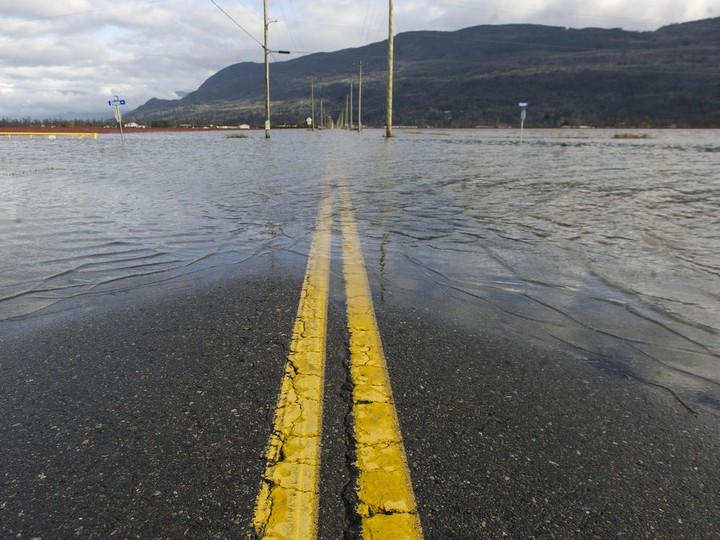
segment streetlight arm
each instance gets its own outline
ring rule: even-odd
[[[266,53],[271,54],[275,53],[276,54],[284,54],[288,55],[293,53],[291,51],[283,50],[272,50],[263,46],[262,47]]]

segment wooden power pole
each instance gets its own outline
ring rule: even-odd
[[[314,89],[314,77],[311,77],[311,125],[312,131],[315,131],[315,112]]]
[[[392,117],[393,95],[393,22],[393,0],[389,0],[389,24],[388,53],[388,70],[387,91],[386,114],[386,137],[388,138],[392,137]]]
[[[264,57],[265,79],[265,137],[270,139],[270,102],[269,79],[269,63],[268,56],[269,52],[268,47],[268,27],[269,25],[267,13],[267,0],[263,0],[264,18]]]
[[[359,75],[358,98],[358,132],[362,131],[362,115],[361,117],[362,109],[362,69],[363,65],[361,60],[359,66]]]

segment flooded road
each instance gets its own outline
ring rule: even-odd
[[[0,141],[0,335],[39,315],[62,316],[114,292],[172,285],[175,280],[260,257],[305,257],[321,195],[329,185],[346,185],[352,194],[376,301],[432,310],[437,316],[457,319],[469,327],[483,326],[575,352],[579,360],[671,389],[688,406],[720,411],[720,176],[720,133],[716,131],[632,131],[647,138],[615,138],[612,130],[530,130],[520,145],[513,130],[400,131],[388,142],[379,130],[360,133],[276,131],[268,142],[256,131],[244,139],[229,139],[222,132],[127,134],[124,147],[116,136],[101,136],[98,141],[13,138]]]
[[[367,538],[368,530],[428,538],[716,538],[720,500],[720,401],[718,359],[718,132],[642,132],[648,138],[615,138],[611,131],[531,131],[520,145],[513,130],[401,131],[391,141],[370,129],[364,133],[291,131],[230,140],[221,132],[138,134],[89,140],[0,139],[0,440],[0,529],[5,537],[83,537],[232,538],[303,529],[286,537]]]

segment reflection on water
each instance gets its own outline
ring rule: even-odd
[[[25,317],[74,296],[132,288],[137,280],[160,281],[267,253],[295,250],[305,254],[320,193],[329,182],[349,184],[381,301],[388,292],[416,291],[452,312],[467,309],[467,320],[490,311],[499,320],[527,329],[546,342],[567,344],[588,358],[604,358],[608,365],[646,380],[692,392],[695,400],[720,406],[720,286],[720,133],[716,131],[656,131],[647,139],[613,139],[613,131],[589,130],[529,131],[522,145],[513,130],[399,132],[392,141],[383,140],[381,132],[276,132],[270,142],[253,132],[248,139],[226,139],[222,133],[128,135],[125,148],[111,135],[97,141],[22,139],[0,140],[0,319]]]
[[[73,140],[8,140],[1,143],[3,169],[0,173],[0,233],[2,237],[0,272],[0,315],[5,318],[27,315],[71,296],[126,287],[128,277],[164,280],[213,266],[240,261],[269,249],[287,246],[305,233],[293,229],[306,221],[304,212],[312,212],[312,194],[297,193],[292,168],[285,174],[268,166],[261,141],[228,139],[219,134],[201,134],[189,136],[175,134],[129,137],[124,148],[112,137],[102,137],[97,143]]]

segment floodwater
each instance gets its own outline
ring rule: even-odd
[[[401,298],[454,317],[462,316],[469,328],[486,324],[573,351],[581,360],[671,389],[688,403],[720,412],[720,131],[629,131],[646,138],[617,138],[614,130],[527,130],[520,144],[517,130],[415,131],[396,130],[393,140],[384,140],[382,131],[275,131],[268,142],[262,132],[249,132],[246,139],[228,138],[221,132],[126,134],[124,146],[117,135],[101,135],[98,141],[16,137],[0,141],[0,335],[15,323],[46,313],[66,314],[78,298],[88,303],[112,293],[168,283],[218,267],[232,268],[261,255],[286,254],[306,255],[321,194],[331,185],[347,185],[352,193],[371,280],[379,302]]]

